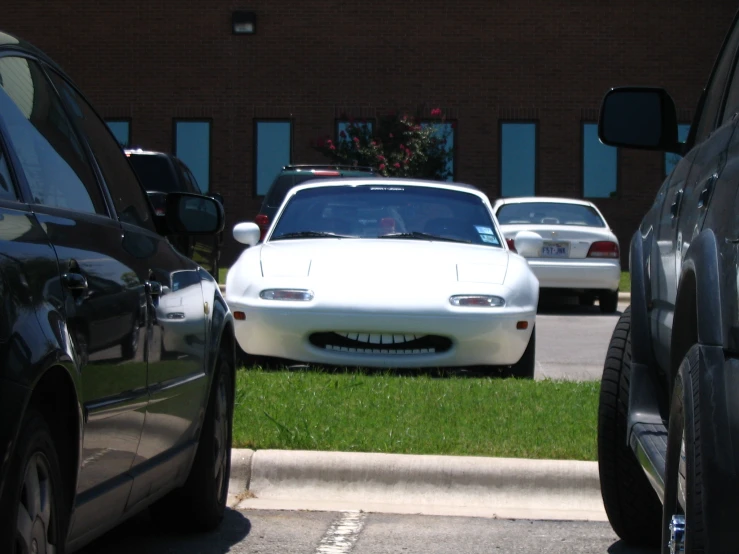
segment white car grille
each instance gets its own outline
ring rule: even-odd
[[[375,333],[361,332],[340,332],[327,332],[315,333],[310,336],[310,342],[315,346],[332,351],[361,354],[380,355],[425,355],[442,353],[448,351],[452,343],[450,339],[436,335]]]

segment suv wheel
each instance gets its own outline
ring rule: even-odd
[[[622,314],[611,337],[601,382],[597,431],[599,475],[604,506],[611,525],[617,535],[627,543],[646,546],[657,546],[660,541],[660,523],[662,519],[662,507],[659,500],[626,440],[631,358],[630,306]]]
[[[65,501],[59,459],[51,433],[43,417],[30,407],[20,431],[15,454],[11,461],[6,489],[0,501],[0,551],[21,554],[37,552],[54,552],[61,554],[65,551],[64,543],[68,521],[68,512]]]
[[[675,548],[683,547],[685,552],[704,552],[705,542],[703,515],[703,489],[701,456],[695,454],[701,451],[700,412],[698,382],[699,349],[695,344],[688,352],[682,362],[675,380],[670,410],[666,464],[666,475],[664,512],[662,524],[662,536],[663,544],[668,545],[672,542]],[[672,533],[670,524],[682,526],[682,534]]]

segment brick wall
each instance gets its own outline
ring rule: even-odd
[[[312,138],[333,133],[334,119],[342,113],[367,117],[393,110],[440,107],[458,122],[456,179],[480,186],[494,199],[499,192],[499,119],[535,119],[539,121],[538,193],[581,197],[581,121],[595,121],[602,96],[610,86],[622,84],[653,84],[665,86],[674,98],[684,121],[688,121],[735,11],[736,3],[723,0],[707,3],[678,0],[623,0],[619,2],[520,0],[513,2],[473,0],[452,3],[435,0],[395,2],[252,0],[246,4],[226,0],[162,2],[134,0],[116,4],[83,0],[64,3],[29,0],[3,8],[3,29],[37,44],[65,68],[105,117],[131,117],[132,144],[152,149],[172,150],[173,118],[204,117],[212,120],[211,188],[225,195],[230,227],[235,221],[254,218],[261,201],[254,195],[253,119],[265,117],[293,117],[294,163],[323,161],[309,146]],[[662,155],[627,151],[619,155],[619,197],[596,201],[621,239],[624,264],[628,242],[662,179]],[[257,33],[252,36],[231,35],[231,12],[245,7],[257,13]],[[239,251],[229,235],[226,262]]]

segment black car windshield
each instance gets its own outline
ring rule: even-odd
[[[530,224],[587,226],[594,227],[606,227],[605,222],[595,209],[588,205],[553,202],[522,202],[501,205],[496,214],[497,218],[500,225]]]
[[[479,196],[462,191],[415,185],[398,184],[366,185],[357,186],[330,186],[305,189],[292,196],[281,215],[269,240],[312,238],[379,238],[417,240],[438,240],[469,243],[501,248],[501,241],[495,229],[490,212]]]
[[[145,190],[149,191],[166,192],[176,192],[178,189],[173,170],[169,160],[165,156],[146,154],[130,154],[129,159],[137,175]]]

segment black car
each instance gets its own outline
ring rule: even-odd
[[[52,60],[27,43],[0,32],[0,289],[3,300],[0,306],[0,552],[13,554],[75,550],[149,505],[157,517],[187,525],[189,529],[214,529],[223,517],[229,481],[234,380],[234,341],[232,317],[214,278],[176,250],[166,238],[170,235],[210,236],[223,230],[224,214],[220,202],[196,193],[169,193],[165,218],[157,218],[150,202],[111,132],[73,83]]]
[[[376,176],[374,168],[359,166],[327,165],[293,164],[283,167],[275,178],[266,194],[259,212],[255,219],[256,224],[261,228],[261,240],[263,240],[277,212],[288,192],[291,188],[308,180],[322,179]]]
[[[739,45],[739,24],[735,18],[697,107],[686,143],[678,142],[676,109],[672,98],[661,88],[631,87],[613,89],[604,97],[599,124],[600,141],[613,146],[659,151],[683,156],[658,190],[655,200],[632,239],[630,247],[631,304],[621,317],[612,336],[602,378],[598,426],[598,452],[602,496],[611,525],[623,540],[636,544],[662,545],[663,552],[724,553],[739,551],[736,523],[739,512]]]
[[[157,217],[165,217],[167,195],[172,192],[184,192],[196,194],[205,194],[202,190],[191,170],[182,160],[169,153],[136,149],[126,149],[124,151],[145,189],[154,208]],[[184,254],[195,261],[211,273],[215,279],[219,278],[218,272],[223,238],[223,231],[210,236],[200,237],[185,234],[170,236],[171,242]],[[206,194],[216,199],[223,205],[224,201],[220,193]]]

